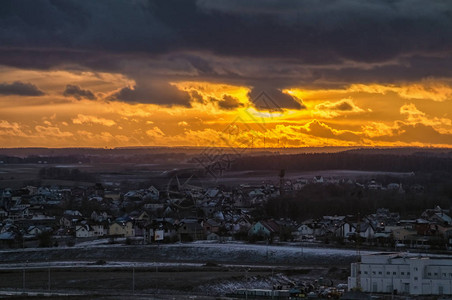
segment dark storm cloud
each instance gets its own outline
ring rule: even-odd
[[[404,53],[417,52],[450,51],[452,44],[452,3],[445,1],[414,1],[402,0],[373,2],[345,0],[324,2],[321,6],[311,1],[278,1],[274,0],[222,1],[218,0],[206,1],[183,0],[151,1],[44,1],[6,0],[1,3],[0,41],[2,45],[30,47],[65,48],[110,51],[119,53],[142,52],[157,54],[186,50],[207,51],[223,55],[274,57],[293,57],[301,61],[321,64],[348,59],[360,61],[381,61]]]
[[[73,97],[79,100],[84,99],[94,100],[95,96],[92,91],[86,89],[82,89],[80,86],[74,85],[67,85],[63,93],[64,96],[69,97]]]
[[[306,128],[301,130],[303,132],[315,136],[323,138],[329,138],[341,140],[353,141],[357,142],[361,142],[362,138],[358,135],[352,132],[346,131],[334,132],[333,129],[326,124],[322,123],[317,120],[314,120],[308,124],[308,131]]]
[[[353,111],[355,107],[354,107],[353,103],[349,100],[342,100],[335,103],[323,103],[316,106],[317,109],[324,110],[330,110],[335,111],[333,110],[344,111]]]
[[[255,85],[248,94],[249,98],[258,109],[273,111],[277,111],[283,108],[296,109],[301,109],[306,108],[303,104],[295,99],[291,96],[282,92],[281,89],[270,86],[261,86]]]
[[[243,107],[243,104],[236,98],[228,95],[224,95],[222,99],[218,101],[218,103],[219,107],[228,110],[235,109],[241,107]]]
[[[175,105],[190,106],[190,96],[187,92],[179,90],[174,86],[166,82],[152,81],[154,82],[139,82],[136,86],[123,88],[118,92],[112,96],[110,100],[117,100],[136,103],[150,103],[164,105]]]
[[[10,95],[31,96],[41,96],[45,94],[44,92],[40,90],[34,85],[30,83],[25,83],[18,81],[16,81],[12,83],[0,83],[0,95]]]
[[[162,80],[162,75],[171,77],[164,80],[206,80],[253,86],[253,93],[270,82],[270,93],[292,86],[319,84],[330,85],[357,82],[392,82],[402,80],[415,80],[427,77],[451,77],[452,25],[452,3],[448,1],[404,0],[370,1],[338,0],[319,3],[305,0],[202,0],[97,1],[5,0],[0,3],[0,64],[23,68],[53,69],[58,68],[83,68],[123,73],[138,81]],[[153,87],[150,99],[144,91],[149,89],[137,83],[135,90],[126,88],[118,94],[118,98],[127,101],[148,101],[158,98]],[[296,107],[300,105],[289,96],[276,92],[275,100],[280,107]],[[164,94],[159,98],[178,104],[187,103],[186,96]],[[165,84],[161,91],[175,90]],[[146,76],[140,73],[143,69],[151,70]],[[231,58],[237,59],[233,63],[227,62]]]

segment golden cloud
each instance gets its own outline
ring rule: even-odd
[[[452,88],[449,82],[445,80],[441,81],[435,80],[425,80],[415,83],[411,83],[396,85],[385,85],[373,84],[369,85],[359,84],[352,84],[348,90],[350,92],[361,92],[383,94],[387,94],[389,91],[397,94],[401,97],[407,99],[423,99],[437,101],[441,102],[452,99]]]
[[[315,116],[326,118],[332,118],[349,114],[355,114],[364,112],[364,110],[359,107],[355,104],[351,98],[347,98],[334,102],[326,101],[316,105],[312,113]]]
[[[78,114],[76,118],[72,119],[73,124],[98,124],[110,127],[116,125],[116,122],[112,120],[107,119],[95,116],[89,115]]]

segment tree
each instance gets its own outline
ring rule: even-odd
[[[52,245],[52,233],[47,231],[44,231],[37,236],[38,240],[38,246],[41,247],[51,247]]]

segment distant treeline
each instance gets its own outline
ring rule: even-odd
[[[375,171],[402,172],[421,171],[427,172],[430,171],[441,171],[452,172],[452,152],[440,155],[433,155],[430,153],[416,153],[408,155],[384,154],[366,154],[350,152],[340,152],[338,153],[324,153],[306,154],[284,155],[259,156],[251,157],[243,157],[236,159],[232,165],[232,170],[280,170],[278,169],[309,171],[322,170],[352,170]]]
[[[0,162],[11,164],[36,164],[40,163],[45,164],[66,164],[89,163],[163,163],[186,162],[188,155],[184,153],[156,153],[154,154],[144,154],[122,155],[111,155],[107,154],[101,155],[83,155],[51,156],[37,156],[33,155],[24,157],[20,157],[7,155],[0,155]]]
[[[0,161],[4,163],[11,164],[28,164],[26,163],[35,164],[41,163],[56,164],[75,164],[80,162],[85,163],[89,162],[89,158],[84,156],[77,156],[73,155],[67,156],[33,156],[35,155],[24,157],[8,156],[4,155],[0,155]]]
[[[417,218],[423,210],[437,206],[448,209],[451,207],[451,203],[452,189],[450,185],[450,177],[448,183],[428,183],[424,186],[427,191],[418,193],[411,190],[409,186],[405,186],[405,191],[403,194],[393,190],[372,190],[362,189],[354,185],[322,184],[310,184],[301,190],[293,194],[286,194],[279,198],[271,198],[265,205],[265,210],[263,214],[268,217],[277,218],[291,218],[295,220],[304,220],[308,218],[317,218],[326,215],[355,215],[358,213],[365,215],[373,213],[379,208],[386,208],[393,212],[397,212],[406,218]]]
[[[63,168],[50,167],[48,168],[44,168],[40,169],[39,174],[39,179],[52,179],[63,180],[76,181],[95,182],[97,178],[92,174],[85,172],[80,171],[79,169]]]

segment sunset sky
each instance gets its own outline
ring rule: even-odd
[[[295,147],[318,146],[419,146],[452,147],[452,1],[389,0],[373,1],[339,0],[316,1],[300,0],[95,0],[88,1],[3,0],[0,4],[0,147],[92,147],[171,146]]]

